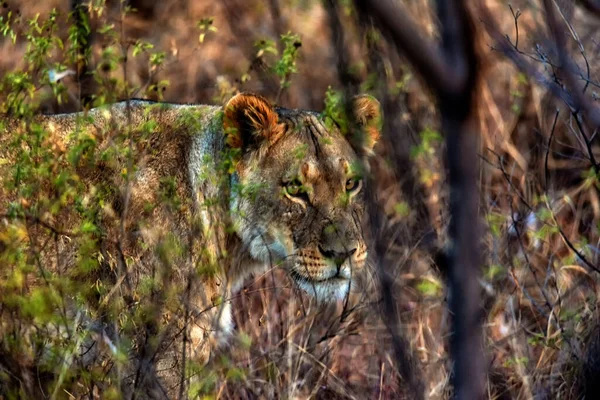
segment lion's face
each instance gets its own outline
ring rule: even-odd
[[[271,265],[280,264],[284,266],[293,280],[304,290],[322,300],[344,298],[366,261],[367,249],[362,232],[361,223],[364,210],[364,184],[361,172],[361,161],[347,139],[336,129],[327,129],[316,113],[281,109],[273,110],[263,98],[242,94],[229,102],[244,101],[245,108],[241,113],[239,108],[226,108],[225,126],[236,120],[236,135],[251,134],[248,138],[234,136],[234,140],[240,140],[243,151],[237,169],[238,187],[233,189],[232,214],[239,235],[253,258]],[[378,103],[374,99],[362,97],[358,99],[363,107],[362,111],[373,113],[362,120],[378,118]],[[376,139],[377,131],[365,131],[372,136],[368,140],[368,151]],[[365,108],[365,101],[370,102],[370,108]]]

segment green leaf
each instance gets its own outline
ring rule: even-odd
[[[427,297],[437,297],[441,295],[442,291],[442,284],[438,280],[431,278],[424,278],[418,283],[416,287],[419,292],[423,295]]]

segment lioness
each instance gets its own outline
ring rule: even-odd
[[[317,112],[273,107],[265,98],[245,92],[231,98],[225,106],[179,105],[132,100],[82,113],[34,117],[29,123],[5,118],[0,139],[0,191],[0,259],[3,277],[10,275],[17,264],[10,251],[24,245],[37,254],[36,261],[49,275],[30,277],[22,285],[25,291],[37,285],[63,288],[87,278],[98,287],[66,302],[68,319],[80,318],[86,333],[81,340],[89,350],[80,354],[84,367],[111,357],[100,350],[122,337],[134,337],[127,354],[135,361],[121,387],[126,391],[146,390],[146,396],[177,393],[187,358],[202,364],[209,358],[210,347],[233,329],[229,298],[248,275],[280,264],[298,286],[321,301],[345,298],[368,253],[360,226],[364,205],[359,154],[370,154],[379,136],[379,103],[369,95],[354,98],[355,126],[363,132],[362,148],[356,150],[336,126],[328,129]],[[25,199],[14,163],[24,160],[48,159],[73,173],[63,178],[73,184],[58,186],[54,176],[33,178],[33,195]],[[111,321],[120,320],[139,312],[146,328],[140,331],[139,321],[115,327]],[[13,322],[3,321],[2,330],[31,335]],[[158,389],[147,390],[152,376],[163,378]],[[26,235],[14,236],[15,226],[25,227]],[[32,139],[42,148],[32,154]],[[160,340],[148,341],[149,332]],[[2,352],[9,353],[9,346],[3,345]],[[38,357],[30,364],[45,362]],[[69,283],[57,280],[66,276]]]

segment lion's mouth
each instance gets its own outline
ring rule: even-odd
[[[306,276],[294,270],[290,271],[290,276],[297,286],[320,301],[334,301],[346,297],[352,285],[351,279],[338,274],[324,278],[314,278]]]
[[[302,281],[302,282],[318,284],[329,283],[346,282],[350,281],[350,278],[343,276],[338,272],[331,276],[318,278],[312,277],[302,274],[296,270],[292,269],[290,272],[291,277],[296,281]]]

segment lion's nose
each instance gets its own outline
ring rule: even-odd
[[[323,256],[329,259],[333,260],[339,270],[343,263],[355,253],[357,249],[355,248],[351,249],[347,251],[343,251],[341,252],[333,250],[326,250],[319,246],[319,249]]]

